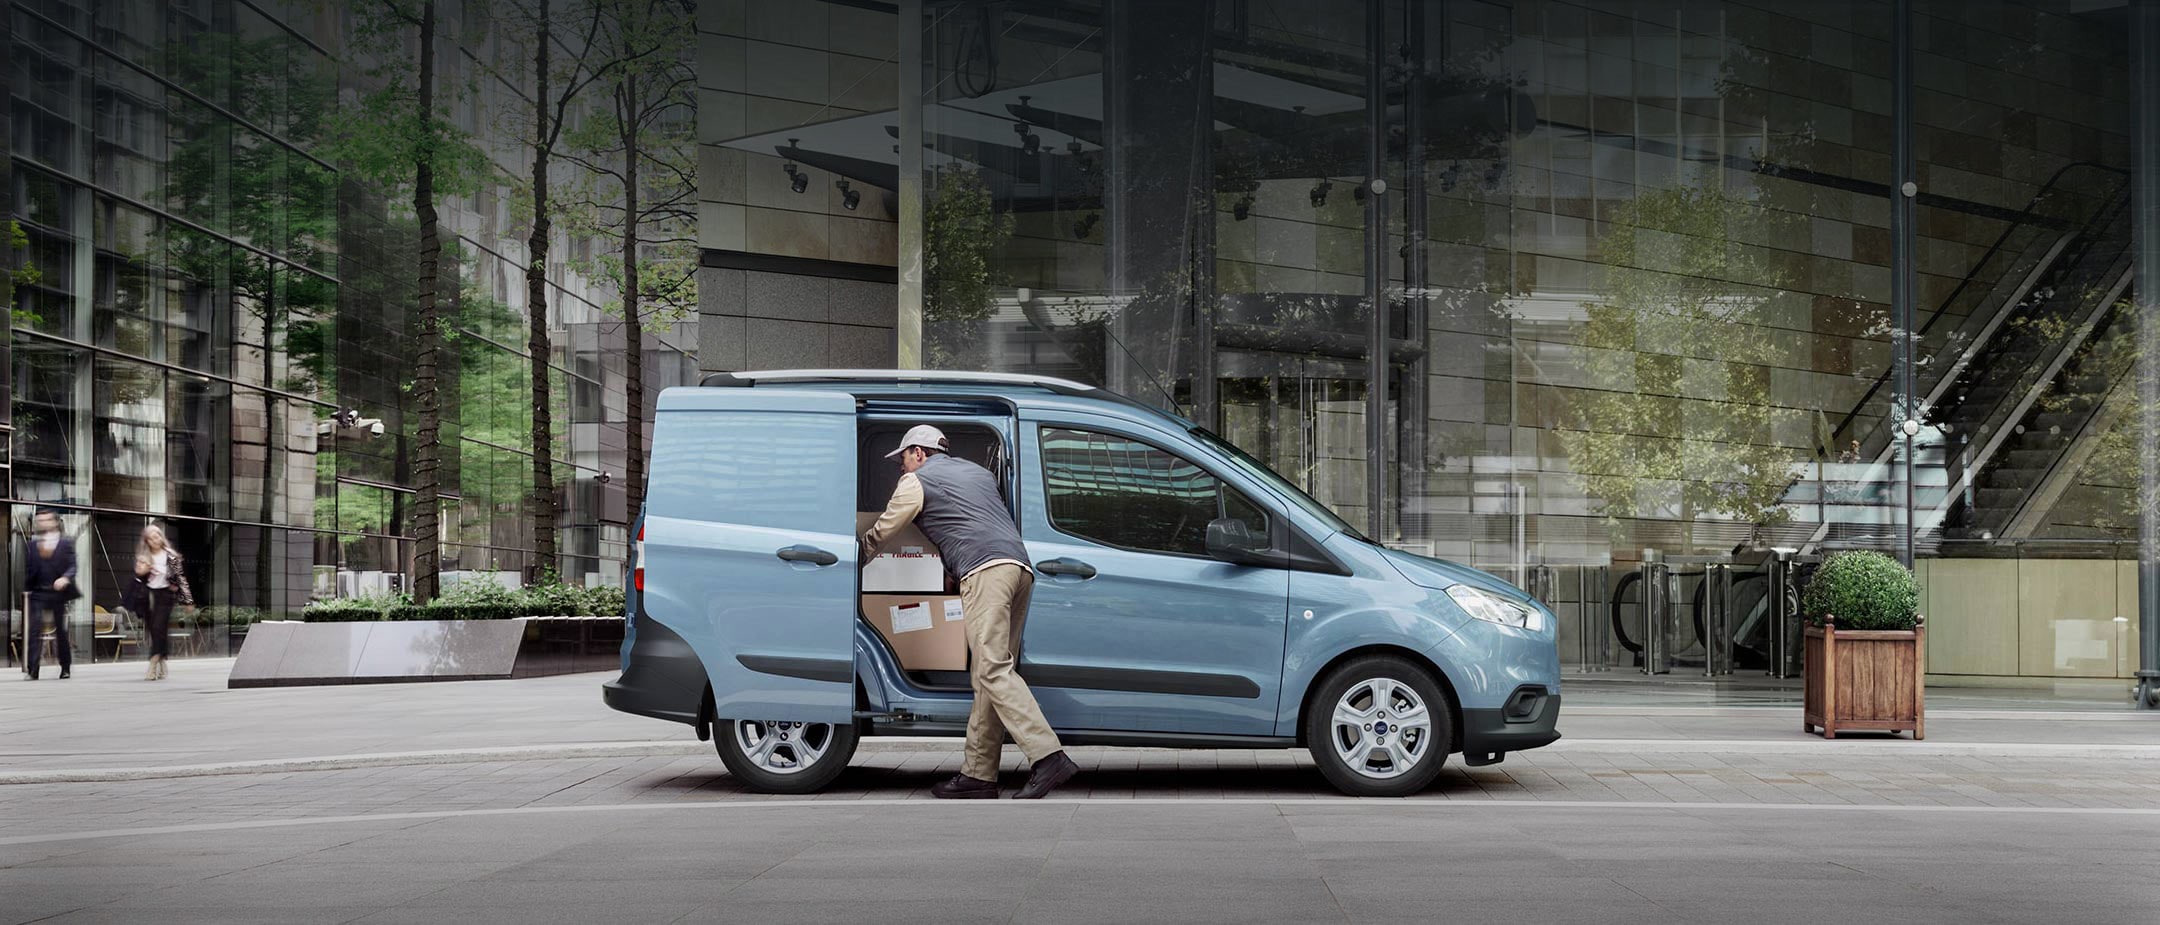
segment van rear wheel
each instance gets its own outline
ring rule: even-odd
[[[1350,661],[1329,674],[1321,683],[1307,711],[1305,734],[1308,746],[1321,773],[1342,793],[1363,797],[1399,797],[1419,793],[1438,776],[1451,748],[1453,732],[1448,700],[1425,667],[1397,656],[1369,656]]]
[[[751,790],[764,793],[803,794],[824,790],[844,771],[857,747],[859,735],[851,725],[766,720],[720,719],[714,737],[717,752],[730,773]]]

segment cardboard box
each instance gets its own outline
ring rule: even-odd
[[[902,669],[920,671],[967,671],[967,647],[963,615],[959,595],[907,595],[866,593],[861,596],[862,612],[878,633],[892,645]]]
[[[860,590],[865,593],[942,594],[946,589],[946,575],[939,550],[910,522],[888,536],[875,558],[863,564]],[[858,537],[873,525],[882,512],[857,512],[856,532]]]

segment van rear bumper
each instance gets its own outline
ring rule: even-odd
[[[1494,759],[1508,752],[1537,748],[1556,742],[1562,736],[1555,730],[1562,700],[1559,694],[1525,688],[1517,691],[1505,708],[1463,709],[1462,752],[1470,762],[1483,763],[1480,759]]]
[[[703,664],[685,640],[673,630],[647,616],[639,616],[625,669],[617,680],[603,683],[603,702],[617,711],[694,725],[701,721],[701,702],[708,682]]]

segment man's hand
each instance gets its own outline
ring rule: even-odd
[[[858,561],[859,565],[866,565],[876,556],[876,548],[865,539],[859,539],[859,557]]]
[[[53,584],[53,590],[58,591],[63,591],[70,585],[70,580],[64,576],[55,580]]]

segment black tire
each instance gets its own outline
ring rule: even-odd
[[[719,719],[714,722],[713,738],[717,752],[729,772],[753,792],[780,794],[808,794],[824,790],[844,772],[858,745],[858,733],[851,724],[830,725],[807,723],[775,724]],[[777,737],[774,754],[801,756],[803,752],[790,752],[807,732],[811,745],[822,743],[814,758],[798,770],[778,771],[765,768],[743,745],[743,736],[756,735],[755,743],[765,741],[764,736]]]
[[[1309,750],[1323,776],[1342,793],[1360,797],[1404,797],[1423,791],[1439,775],[1453,746],[1453,718],[1449,699],[1428,669],[1404,657],[1379,655],[1357,658],[1338,667],[1321,680],[1308,706],[1304,731]],[[1405,771],[1390,773],[1386,767],[1354,767],[1338,753],[1335,708],[1352,690],[1358,690],[1362,702],[1370,704],[1374,681],[1390,681],[1413,694],[1424,707],[1426,725]],[[1368,740],[1385,745],[1384,737]]]

